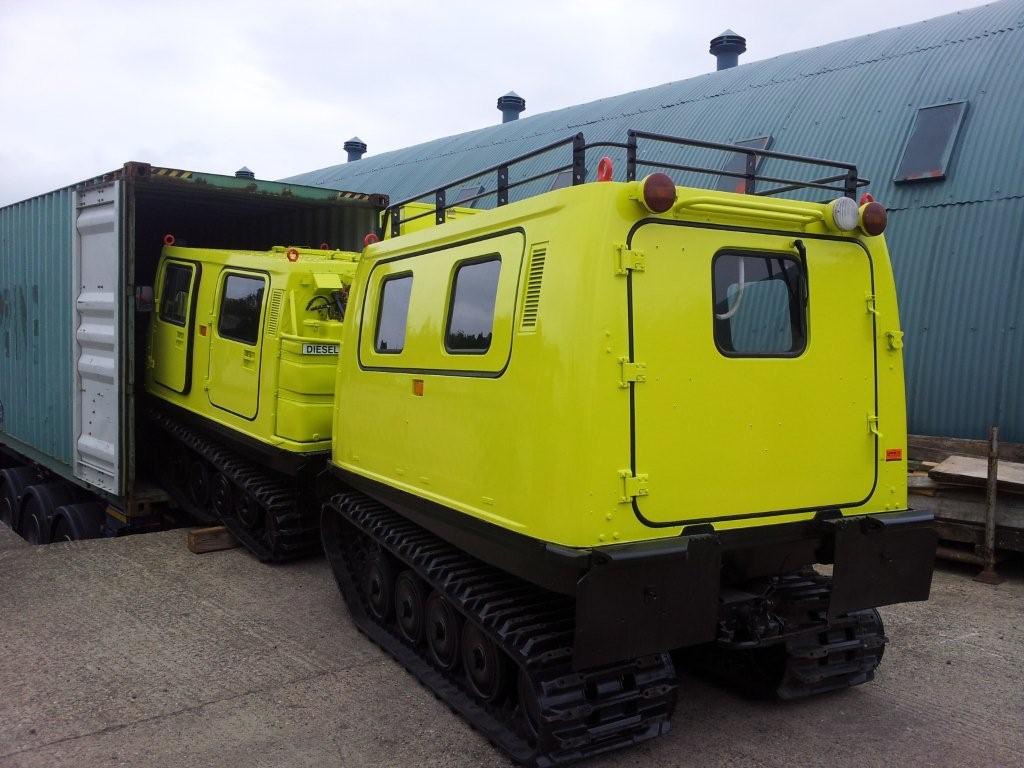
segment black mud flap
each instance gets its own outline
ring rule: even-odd
[[[853,611],[897,603],[926,600],[929,595],[937,543],[932,512],[910,510],[903,512],[835,519],[828,522],[834,529],[834,560],[833,583],[829,611],[829,619]]]
[[[639,544],[626,544],[593,549],[591,569],[577,582],[576,617],[573,667],[584,669],[629,658],[713,640],[717,631],[721,560],[720,544],[714,535],[697,535]]]

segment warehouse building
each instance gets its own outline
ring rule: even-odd
[[[1024,1],[1007,0],[918,23],[743,65],[744,38],[729,29],[710,43],[718,69],[700,76],[542,114],[523,116],[526,100],[512,92],[498,99],[502,123],[379,155],[363,156],[368,146],[357,137],[345,143],[348,162],[292,177],[286,181],[321,187],[388,194],[394,203],[578,132],[589,141],[623,141],[629,128],[857,162],[860,175],[872,181],[867,189],[890,209],[888,239],[899,287],[906,352],[909,429],[913,433],[968,438],[983,438],[991,424],[1000,425],[1003,440],[1024,442],[1024,336],[1021,325],[1024,302],[1024,154],[1021,150],[1021,127],[1024,123]],[[494,205],[492,177],[483,175],[448,193],[481,208]],[[731,170],[742,157],[688,150],[668,161]],[[731,177],[676,173],[676,183],[734,189],[737,182]],[[518,195],[532,194],[572,182],[565,171],[517,188]],[[766,161],[760,173],[784,176],[791,171],[780,161]],[[601,151],[587,155],[587,175],[593,180]],[[523,178],[544,170],[541,159],[521,171]],[[620,170],[625,164],[610,150]]]

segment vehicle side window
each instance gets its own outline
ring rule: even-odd
[[[375,350],[379,353],[398,354],[404,349],[413,275],[406,273],[384,279],[381,284],[380,302],[375,343]]]
[[[160,320],[181,326],[186,325],[189,311],[189,294],[193,272],[193,268],[185,265],[169,263],[165,266],[163,283],[161,289],[161,298],[159,312]]]
[[[724,355],[740,357],[798,356],[806,348],[806,282],[802,264],[797,258],[782,255],[735,252],[721,252],[713,260],[714,339],[717,347]]]
[[[221,337],[255,346],[259,337],[260,323],[265,283],[264,278],[232,274],[228,274],[225,280],[221,299],[217,330]]]
[[[455,269],[451,294],[451,302],[445,338],[446,349],[453,353],[482,354],[489,349],[491,342],[498,282],[501,268],[501,261],[499,255],[482,260],[464,262]]]

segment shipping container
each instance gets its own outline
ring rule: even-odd
[[[127,516],[150,487],[137,472],[137,460],[147,436],[139,431],[149,298],[157,261],[167,235],[179,244],[264,250],[276,245],[314,246],[359,251],[365,234],[375,229],[378,213],[386,197],[165,168],[132,161],[112,172],[0,209],[0,445],[95,494]]]

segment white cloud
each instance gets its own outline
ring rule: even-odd
[[[527,99],[527,115],[698,74],[714,68],[707,41],[728,26],[748,38],[748,51],[740,61],[751,61],[971,6],[970,0],[914,0],[900,4],[868,0],[850,6],[854,13],[837,13],[837,3],[801,0],[787,3],[634,1],[493,3],[463,0],[444,2],[217,2],[125,0],[92,3],[3,0],[0,11],[0,205],[110,170],[129,160],[226,174],[246,164],[261,178],[278,178],[342,161],[342,142],[357,133],[375,153],[497,122],[496,98],[512,88]]]

